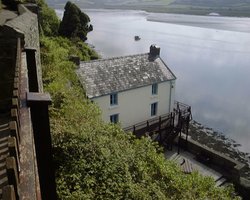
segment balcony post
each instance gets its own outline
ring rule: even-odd
[[[27,94],[27,104],[30,108],[33,127],[33,129],[37,159],[39,178],[41,190],[42,199],[46,199],[51,200],[57,199],[56,193],[55,176],[54,166],[52,154],[52,146],[50,130],[49,118],[48,107],[51,103],[51,98],[49,94],[39,93],[35,93],[31,92]]]

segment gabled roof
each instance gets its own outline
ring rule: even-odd
[[[85,87],[87,96],[90,98],[111,94],[111,93],[123,91],[158,83],[176,79],[175,75],[171,71],[159,56],[153,57],[153,59],[149,52],[145,54],[134,55],[130,56],[118,57],[107,59],[103,59],[87,62],[81,62],[77,73],[82,83]]]

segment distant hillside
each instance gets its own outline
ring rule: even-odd
[[[250,0],[175,0],[174,3],[175,4],[183,5],[207,7],[237,7],[246,6],[250,4]]]
[[[200,15],[207,14],[212,12],[216,12],[222,15],[229,16],[242,16],[249,17],[250,15],[250,0],[174,0],[174,1],[168,8],[168,12],[177,12],[191,14],[202,14]]]
[[[174,13],[191,14],[206,15],[210,13],[215,12],[227,16],[241,16],[250,17],[250,0],[72,0],[72,2],[76,3],[79,7],[84,8],[95,8],[118,9],[131,9],[144,10],[152,12],[165,12]],[[47,3],[51,6],[57,8],[63,8],[67,0],[47,0]]]
[[[140,9],[141,6],[141,8],[152,7],[156,7],[165,6],[175,1],[176,0],[73,0],[71,1],[79,5],[82,5],[87,8],[112,8],[116,7],[123,8],[129,7],[136,6],[136,8]],[[68,0],[47,0],[48,4],[51,5],[56,5],[56,6],[60,5],[64,5],[67,1]]]

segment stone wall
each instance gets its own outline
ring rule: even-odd
[[[196,155],[197,159],[212,167],[214,167],[221,171],[223,175],[227,177],[236,181],[239,181],[240,175],[240,170],[246,165],[233,159],[221,153],[207,147],[195,141],[190,138],[186,141],[185,138],[181,137],[180,140],[181,145],[185,147],[186,146],[190,152]]]
[[[247,199],[249,198],[250,190],[250,180],[244,177],[242,173],[243,170],[246,166],[246,164],[240,162],[227,156],[226,155],[212,149],[190,138],[186,141],[184,137],[180,137],[180,145],[185,148],[196,156],[197,160],[198,160],[211,167],[217,170],[227,178],[228,180],[233,182],[236,188],[236,191],[244,198],[242,199]]]
[[[37,15],[29,11],[25,6],[20,4],[18,7],[18,16],[13,18],[14,19],[9,20],[4,24],[0,26],[0,68],[1,72],[0,77],[0,111],[4,112],[10,109],[11,105],[11,99],[13,87],[13,83],[16,55],[16,48],[17,38],[21,38],[22,42],[22,47],[23,49],[27,48],[31,48],[36,50],[36,66],[31,67],[36,67],[38,76],[39,93],[43,91],[42,82],[42,76],[40,58],[39,32],[38,24]]]
[[[36,58],[37,70],[39,81],[38,79],[39,85],[39,92],[43,92],[42,79],[41,67],[40,56],[40,51],[39,34],[38,19],[37,15],[28,10],[24,5],[20,4],[18,7],[18,10],[20,14],[18,17],[6,23],[6,26],[8,26],[12,28],[17,31],[19,31],[24,35],[24,39],[25,43],[24,44],[24,48],[31,48],[36,50]]]
[[[12,126],[7,129],[13,137],[17,141],[14,149],[18,152],[15,157],[11,155],[12,160],[16,161],[17,165],[13,164],[12,174],[8,175],[7,179],[4,177],[5,182],[2,181],[3,177],[1,175],[0,194],[0,198],[9,199],[12,194],[11,199],[56,199],[55,181],[52,161],[51,140],[49,124],[48,105],[52,102],[48,94],[43,94],[41,66],[40,61],[39,32],[37,15],[28,10],[24,5],[18,5],[18,11],[4,10],[0,15],[0,107],[0,121],[6,121],[7,126],[9,121],[13,122],[15,130],[16,135],[9,131]],[[1,162],[5,163],[4,158]],[[31,5],[32,9],[35,6]]]

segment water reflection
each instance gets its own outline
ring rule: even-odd
[[[246,144],[250,139],[250,128],[248,124],[250,121],[250,106],[248,102],[250,95],[250,91],[248,88],[250,81],[249,75],[250,71],[249,65],[250,61],[250,34],[236,31],[242,31],[242,24],[249,23],[249,19],[241,18],[233,18],[232,22],[221,19],[225,25],[230,22],[230,28],[235,31],[229,31],[203,28],[147,21],[148,14],[144,12],[130,11],[99,11],[87,10],[95,30],[88,35],[88,42],[94,45],[99,52],[105,57],[109,57],[148,52],[150,44],[158,44],[161,48],[161,56],[177,76],[177,82],[176,99],[184,102],[192,106],[194,118],[200,122],[219,131],[223,132],[243,145],[243,150],[250,152],[250,147]],[[142,39],[136,42],[133,37],[138,34]],[[190,16],[191,20],[197,20]],[[206,22],[202,21],[199,26]],[[208,24],[203,25],[208,27]],[[239,29],[239,22],[241,25]]]

